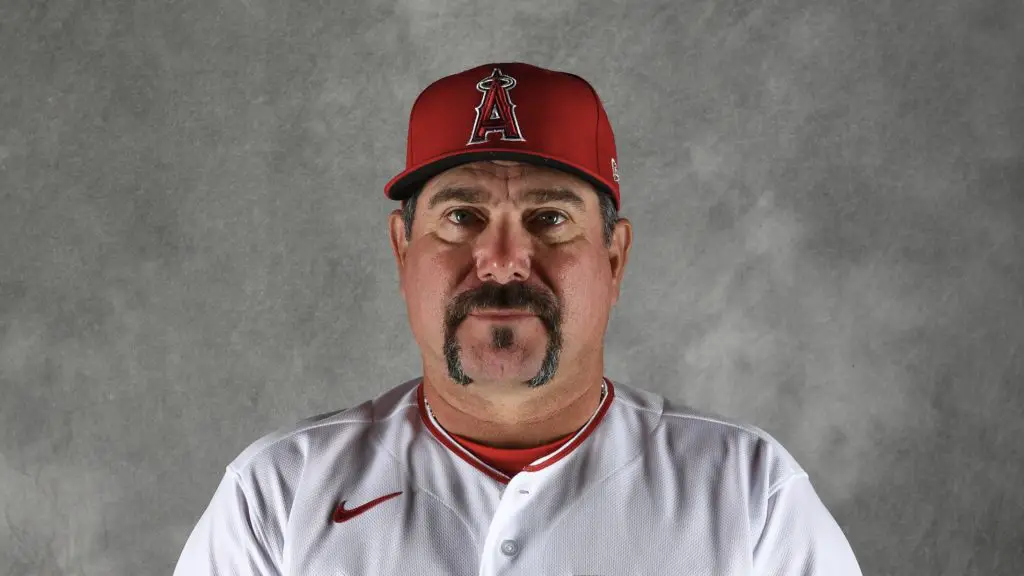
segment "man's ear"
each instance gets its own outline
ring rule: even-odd
[[[614,228],[611,245],[609,249],[609,258],[612,275],[613,289],[612,306],[616,304],[619,298],[622,283],[632,244],[632,229],[631,222],[624,217],[620,217]]]
[[[403,278],[404,278],[403,272],[405,261],[406,251],[408,247],[408,240],[405,233],[405,225],[403,217],[403,211],[400,209],[396,209],[389,214],[388,223],[388,229],[390,242],[395,259],[399,280],[400,291],[405,295]]]

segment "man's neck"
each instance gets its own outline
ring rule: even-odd
[[[466,438],[477,443],[498,448],[530,448],[553,442],[577,432],[593,415],[601,402],[602,377],[598,376],[585,383],[580,382],[572,383],[553,381],[543,387],[531,390],[527,389],[521,395],[509,395],[496,399],[482,397],[473,384],[463,387],[444,378],[438,387],[435,380],[424,374],[425,398],[436,420],[448,433]]]

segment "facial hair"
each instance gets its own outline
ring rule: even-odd
[[[474,381],[464,373],[461,360],[461,348],[455,338],[455,331],[471,313],[479,309],[528,311],[537,315],[543,324],[548,335],[548,342],[542,363],[537,375],[523,383],[530,388],[537,388],[549,382],[557,372],[562,346],[562,309],[558,302],[548,294],[522,283],[499,284],[487,283],[474,290],[468,291],[454,298],[446,309],[444,341],[443,349],[449,376],[455,382],[465,386]],[[499,326],[491,329],[492,346],[499,350],[509,349],[515,342],[515,330],[508,326]]]

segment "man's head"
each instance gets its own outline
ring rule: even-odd
[[[425,375],[439,372],[458,384],[488,386],[522,382],[534,389],[565,373],[591,378],[603,368],[602,342],[611,307],[616,303],[631,242],[631,224],[617,215],[620,201],[614,139],[600,100],[587,82],[576,76],[512,62],[482,66],[437,81],[417,97],[410,119],[406,170],[387,183],[385,195],[404,204],[390,215],[389,232],[413,332],[423,354]]]
[[[462,385],[477,381],[525,382],[530,387],[542,386],[554,377],[565,354],[570,369],[603,353],[602,342],[611,308],[617,301],[632,235],[628,220],[618,218],[611,200],[577,177],[553,169],[517,162],[489,161],[460,165],[435,176],[402,208],[391,213],[390,236],[413,333],[425,357],[444,364],[449,378]],[[523,318],[481,318],[476,313],[515,311],[531,315]]]

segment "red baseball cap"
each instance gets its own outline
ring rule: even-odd
[[[420,93],[413,105],[409,123],[406,169],[385,185],[385,197],[394,200],[404,200],[412,196],[432,177],[458,165],[483,160],[513,160],[552,167],[577,176],[613,198],[617,208],[621,209],[615,144],[612,129],[600,99],[591,85],[578,75],[550,70],[523,63],[496,63],[483,65],[437,80]]]

